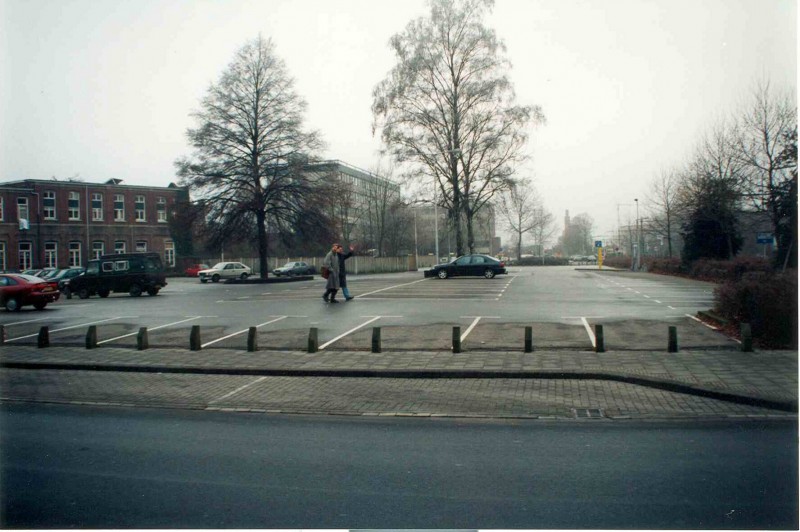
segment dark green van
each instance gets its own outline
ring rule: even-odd
[[[128,253],[104,255],[99,259],[89,261],[85,273],[68,281],[65,288],[65,293],[69,298],[73,294],[77,294],[82,300],[96,294],[103,298],[107,297],[111,292],[122,293],[126,292],[135,297],[140,296],[144,291],[153,297],[167,284],[162,261],[158,253]]]

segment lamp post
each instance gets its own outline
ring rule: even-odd
[[[641,264],[641,234],[639,216],[639,209],[638,198],[635,198],[636,210],[636,235],[637,233],[636,242],[636,256],[635,271],[639,271]]]

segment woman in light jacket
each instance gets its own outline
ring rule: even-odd
[[[338,253],[342,248],[338,243],[334,243],[330,252],[325,257],[321,266],[328,267],[329,275],[326,285],[326,291],[323,296],[324,302],[339,303],[335,298],[336,295],[340,287],[339,278],[339,262]]]

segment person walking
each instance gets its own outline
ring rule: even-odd
[[[346,301],[354,299],[350,294],[347,286],[345,261],[353,255],[354,247],[351,243],[349,246],[349,252],[345,254],[342,246],[340,245],[337,252],[339,263],[339,283]]]
[[[327,254],[323,260],[322,266],[327,268],[329,272],[326,285],[326,291],[322,297],[325,302],[336,303],[340,303],[334,298],[340,287],[339,274],[340,263],[338,257],[338,251],[341,247],[338,243],[334,243],[330,252]]]

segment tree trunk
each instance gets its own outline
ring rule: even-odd
[[[258,246],[259,256],[260,278],[263,279],[268,279],[268,239],[266,227],[266,213],[262,212],[257,213]]]

